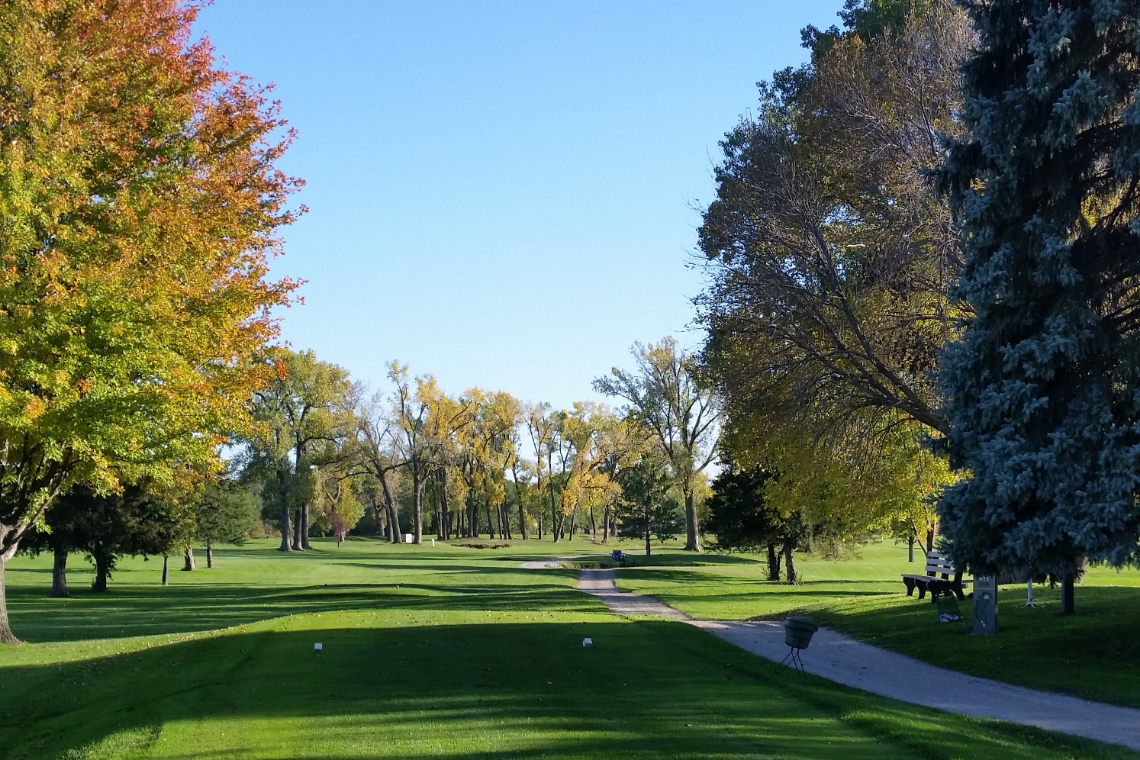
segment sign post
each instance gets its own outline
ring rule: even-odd
[[[998,633],[997,604],[997,576],[976,576],[974,582],[973,634],[980,635],[992,635]]]

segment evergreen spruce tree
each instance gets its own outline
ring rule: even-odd
[[[941,379],[952,431],[948,439],[953,462],[972,476],[948,490],[940,506],[944,529],[952,538],[954,558],[976,572],[1051,573],[1064,578],[1063,610],[1073,611],[1072,582],[1082,557],[1122,565],[1136,560],[1140,520],[1140,260],[1140,12],[1134,0],[989,0],[968,3],[980,41],[964,70],[965,117],[972,138],[951,148],[941,178],[963,232],[966,260],[957,293],[973,314],[944,357]]]

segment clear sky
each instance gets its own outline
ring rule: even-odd
[[[513,2],[386,2],[362,0],[215,0],[197,24],[232,68],[262,83],[274,82],[286,117],[300,134],[281,168],[308,181],[300,199],[311,212],[286,232],[286,255],[274,265],[274,275],[304,278],[304,304],[284,312],[283,335],[295,349],[311,348],[374,387],[384,384],[384,362],[397,358],[415,373],[433,373],[449,393],[475,385],[562,407],[594,396],[589,382],[615,365],[629,365],[629,345],[673,334],[685,346],[699,345],[690,299],[702,289],[701,273],[691,269],[701,206],[711,200],[718,141],[756,101],[756,82],[805,59],[798,32],[804,25],[831,26],[843,0],[720,2],[521,0]]]

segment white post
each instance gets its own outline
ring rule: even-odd
[[[1027,583],[1027,601],[1024,607],[1035,607],[1035,604],[1033,600],[1033,589],[1032,582],[1030,579]]]

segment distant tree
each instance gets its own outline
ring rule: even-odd
[[[359,483],[351,474],[335,467],[318,468],[314,475],[314,490],[312,507],[316,522],[322,529],[326,529],[336,537],[339,545],[364,515],[364,508],[358,497]]]
[[[659,541],[671,540],[683,527],[683,517],[682,504],[669,493],[674,486],[674,479],[667,460],[658,454],[651,453],[644,456],[633,466],[624,470],[621,475],[621,497],[617,504],[617,516],[619,535],[627,538],[644,539],[646,556],[651,556],[651,537],[655,535]]]
[[[524,414],[528,438],[535,453],[535,485],[534,494],[538,518],[539,540],[542,536],[543,518],[544,509],[542,503],[548,497],[552,532],[557,521],[556,516],[557,509],[555,496],[554,465],[556,426],[556,419],[548,402],[529,405]]]
[[[354,430],[353,443],[357,468],[367,473],[366,486],[373,486],[371,501],[382,509],[384,525],[389,541],[394,544],[403,543],[403,538],[395,490],[398,477],[405,463],[399,452],[399,426],[383,393],[378,392],[366,397],[362,389],[357,388],[354,393]],[[379,486],[379,495],[375,491],[375,486]]]
[[[245,542],[251,530],[259,523],[263,503],[246,485],[230,478],[223,478],[205,486],[202,494],[196,501],[196,538],[205,543],[207,554],[207,567],[213,569],[213,548],[215,544],[229,544],[239,546]]]
[[[969,475],[947,491],[940,507],[956,560],[980,575],[1007,571],[1027,578],[1046,572],[1063,578],[1062,609],[1074,611],[1073,584],[1083,556],[1119,566],[1137,559],[1140,524],[1140,318],[1136,290],[1140,272],[1140,9],[1135,2],[1068,0],[997,0],[968,4],[980,41],[965,66],[965,119],[971,138],[953,145],[942,176],[968,253],[957,294],[973,311],[962,335],[947,351],[941,371],[953,464]]]
[[[805,543],[812,532],[810,522],[801,510],[783,514],[772,503],[767,493],[777,479],[770,471],[760,467],[744,470],[729,465],[713,481],[709,506],[711,514],[709,528],[717,537],[716,548],[729,551],[767,551],[768,579],[779,582],[781,558],[784,563],[789,584],[797,584],[798,576],[794,562],[795,550]]]
[[[265,482],[261,492],[263,500],[275,505],[280,514],[282,538],[280,551],[302,551],[307,549],[309,506],[313,485],[311,468],[336,453],[353,431],[353,398],[347,370],[334,364],[318,360],[312,350],[298,353],[286,351],[271,359],[276,371],[275,379],[269,386],[254,395],[253,414],[259,432],[248,440],[251,472],[260,474]],[[293,512],[294,532],[290,542],[290,520]]]
[[[700,476],[715,458],[719,436],[720,402],[713,390],[698,377],[694,356],[678,348],[674,339],[669,336],[656,345],[635,344],[632,351],[637,367],[635,373],[613,367],[610,377],[595,378],[593,385],[597,392],[627,401],[625,412],[634,420],[656,435],[661,449],[668,458],[675,484],[683,495],[686,517],[686,550],[700,551],[699,527],[695,496]]]

